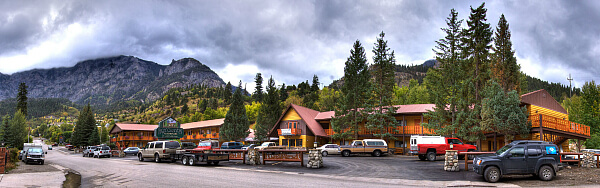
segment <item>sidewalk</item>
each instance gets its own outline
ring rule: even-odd
[[[0,174],[0,187],[58,187],[62,187],[63,183],[66,179],[64,170],[65,168],[58,165],[50,164],[53,170],[46,170],[46,172],[17,173]]]

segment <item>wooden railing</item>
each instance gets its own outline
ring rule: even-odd
[[[116,138],[116,141],[134,141],[138,140],[149,141],[157,140],[158,139],[152,136],[118,136],[120,137]]]
[[[562,131],[585,135],[590,137],[590,127],[588,126],[573,122],[545,115],[541,115],[542,121],[542,125],[544,128],[548,128]],[[529,117],[529,119],[532,123],[532,127],[540,127],[540,115],[534,115]]]
[[[260,151],[262,154],[262,165],[266,165],[265,161],[270,161],[291,162],[300,162],[302,167],[303,165],[304,167],[303,153],[308,152],[305,150],[289,150],[269,149],[265,149]]]
[[[419,126],[400,126],[396,127],[388,127],[386,131],[387,133],[396,134],[436,134],[433,130]],[[380,131],[376,131],[368,130],[364,128],[360,128],[359,131],[359,135],[368,135],[381,133]],[[327,135],[331,135],[335,134],[335,130],[334,132],[333,129],[325,129],[325,131]],[[344,131],[348,131],[351,129],[347,129]]]
[[[301,129],[291,129],[291,135],[300,135],[301,133]],[[278,135],[281,136],[282,136],[282,130],[280,129],[278,129]]]
[[[218,133],[214,133],[214,137],[213,134],[203,134],[185,135],[185,136],[180,139],[182,140],[195,140],[212,139],[217,139],[219,138],[219,134]]]

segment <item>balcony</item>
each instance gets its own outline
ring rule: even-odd
[[[557,130],[588,136],[590,136],[590,127],[588,126],[566,120],[544,115],[541,115],[542,119],[542,124],[543,128],[547,128]],[[540,115],[536,115],[534,116],[530,116],[529,119],[532,123],[532,128],[539,127],[540,127]]]
[[[278,129],[278,135],[281,136],[300,135],[301,135],[301,129]]]
[[[117,138],[116,137],[116,141],[151,141],[158,140],[155,137],[151,136],[121,136]],[[111,140],[112,142],[112,139]]]
[[[396,134],[405,134],[409,135],[424,134],[436,134],[433,130],[425,128],[421,126],[401,126],[397,127],[388,127],[386,131],[387,133]],[[374,131],[368,130],[364,128],[360,128],[358,134],[361,135],[370,135],[382,133],[379,131]],[[331,129],[325,129],[326,134],[330,136],[336,133]],[[350,131],[350,129],[346,129],[345,131]]]

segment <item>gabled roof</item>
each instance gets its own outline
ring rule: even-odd
[[[157,127],[158,129],[158,125],[137,124],[130,124],[120,123],[116,123],[116,125],[110,130],[110,134],[114,134],[123,131],[154,131]]]
[[[396,112],[396,114],[418,114],[427,113],[428,111],[432,111],[434,110],[435,104],[410,104],[408,105],[394,105],[396,106],[393,106],[398,108]],[[315,120],[328,120],[335,116],[335,111],[328,111],[326,112],[320,112],[315,118]]]
[[[224,122],[225,117],[221,119],[208,120],[204,121],[194,122],[189,123],[181,124],[181,128],[186,129],[201,128],[206,127],[210,127],[221,126]]]
[[[566,114],[568,114],[566,110],[545,90],[542,89],[521,95],[521,102],[527,104],[529,104],[541,107],[559,112]]]
[[[303,122],[304,121],[307,125],[308,129],[316,136],[320,136],[324,137],[327,136],[327,135],[320,124],[315,120],[315,117],[321,112],[304,107],[293,104],[290,104],[288,107],[280,117],[269,133],[269,135],[276,133],[277,126],[285,115],[290,109],[294,109],[297,112]]]

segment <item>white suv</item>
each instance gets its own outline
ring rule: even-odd
[[[103,145],[104,146],[99,146],[94,150],[93,155],[94,158],[108,157],[109,158],[111,157],[111,153],[110,150],[111,150],[109,146]]]
[[[151,142],[148,142],[146,146],[138,151],[138,160],[143,162],[144,158],[153,158],[155,162],[159,162],[162,160],[167,160],[171,159],[171,154],[176,154],[177,150],[181,148],[179,142],[175,141],[155,141]]]

